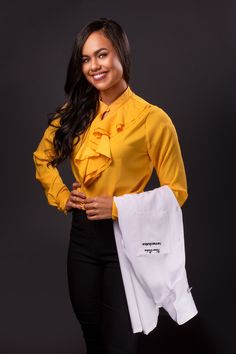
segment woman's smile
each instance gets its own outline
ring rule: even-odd
[[[100,31],[96,31],[91,34],[86,40],[82,49],[82,71],[84,75],[88,82],[94,86],[100,93],[102,98],[106,97],[109,91],[109,97],[115,97],[122,93],[126,89],[127,85],[124,79],[123,74],[123,68],[119,58],[110,40]]]
[[[107,76],[107,72],[104,72],[95,74],[92,75],[94,80],[97,81],[99,81],[104,80]]]

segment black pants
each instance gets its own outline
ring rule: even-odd
[[[119,263],[116,247],[113,229],[113,222],[111,219],[95,221],[88,221],[85,211],[73,210],[72,223],[68,253],[68,282],[71,301],[74,311],[82,329],[87,349],[87,354],[136,354],[141,334],[139,333],[134,334],[132,331]]]

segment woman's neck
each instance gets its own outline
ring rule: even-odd
[[[126,90],[128,86],[126,82],[123,79],[119,84],[112,87],[104,91],[100,91],[100,98],[105,104],[109,106],[113,102]]]

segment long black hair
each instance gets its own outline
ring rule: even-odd
[[[104,18],[100,18],[84,26],[76,37],[71,57],[68,66],[66,79],[64,87],[66,98],[66,104],[57,108],[48,121],[49,125],[55,126],[52,122],[60,116],[60,125],[56,128],[53,144],[54,144],[55,154],[49,164],[56,166],[67,158],[73,150],[74,144],[78,143],[80,134],[84,132],[96,115],[99,98],[99,93],[97,89],[87,81],[82,71],[82,49],[85,42],[91,33],[98,31],[102,31],[106,37],[110,40],[118,56],[122,66],[124,79],[128,84],[130,76],[130,49],[128,39],[124,31],[120,25],[113,20]]]

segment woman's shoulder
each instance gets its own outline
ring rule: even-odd
[[[166,123],[172,123],[172,121],[169,115],[162,107],[152,104],[150,108],[150,117],[152,117],[152,119],[155,119],[161,122]]]
[[[160,107],[160,106],[153,103],[146,99],[145,99],[137,94],[138,93],[132,92],[133,93],[132,97],[133,103],[134,101],[137,105],[149,107],[150,111],[154,112],[152,113],[157,113],[161,115],[164,114],[164,115],[167,114],[164,110],[164,109]]]
[[[173,122],[172,121],[170,117],[166,111],[161,107],[157,105],[150,102],[136,94],[133,94],[133,99],[137,106],[141,107],[146,108],[147,112],[148,112],[147,116],[147,120],[152,122],[155,123],[171,124]]]

